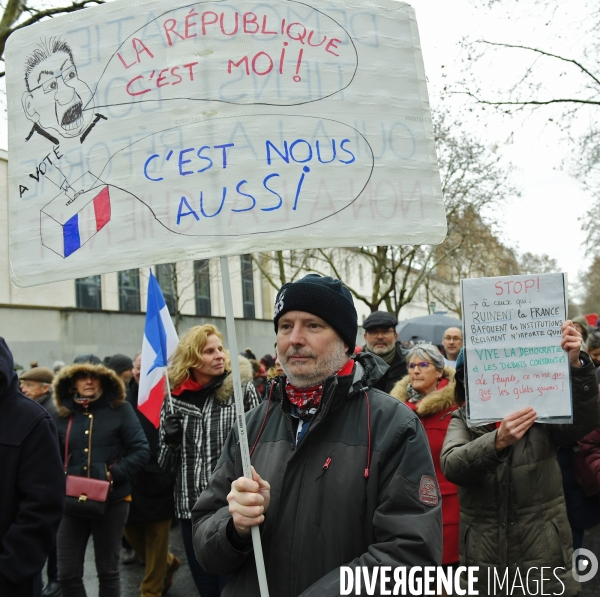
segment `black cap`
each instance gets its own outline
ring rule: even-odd
[[[115,354],[108,359],[106,366],[114,371],[118,374],[128,370],[133,369],[133,360],[129,357],[125,355],[121,354]]]
[[[81,364],[88,363],[94,365],[98,365],[102,364],[101,359],[95,355],[91,354],[83,354],[79,355],[74,359],[73,364]]]
[[[357,314],[350,291],[343,285],[341,281],[328,276],[322,277],[317,274],[310,274],[292,283],[285,284],[277,294],[274,310],[274,322],[275,332],[278,332],[278,320],[284,313],[295,310],[302,311],[318,316],[334,328],[346,345],[350,348],[354,349],[358,329]]]
[[[374,311],[363,321],[362,327],[366,330],[374,328],[393,328],[395,329],[398,324],[398,320],[393,314],[382,311]]]

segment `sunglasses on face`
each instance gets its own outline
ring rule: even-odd
[[[99,379],[99,376],[93,373],[87,373],[85,374],[81,374],[79,375],[74,379],[79,380],[86,380],[88,379],[95,380]]]
[[[421,369],[426,369],[432,363],[424,362],[420,362],[416,363],[410,363],[408,364],[408,368],[412,370],[413,369],[417,367],[419,367]]]
[[[390,335],[390,336],[394,334],[395,330],[394,328],[383,329],[377,328],[379,329],[373,329],[365,331],[367,335],[374,336],[382,335],[386,336]]]

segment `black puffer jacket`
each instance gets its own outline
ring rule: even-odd
[[[135,413],[129,403],[125,402],[125,389],[122,381],[114,372],[101,365],[86,364],[77,364],[61,369],[53,384],[55,401],[59,415],[56,421],[63,455],[67,428],[70,416],[74,415],[69,441],[68,473],[80,476],[88,476],[88,443],[91,435],[91,463],[89,472],[91,477],[106,480],[109,469],[113,479],[113,488],[109,495],[109,501],[117,501],[131,494],[131,477],[142,470],[150,455],[148,443]],[[89,404],[87,410],[73,400],[73,381],[75,374],[88,371],[100,377],[103,392],[100,398]]]
[[[0,597],[34,597],[40,594],[42,584],[41,571],[52,546],[62,517],[65,491],[65,481],[56,436],[56,428],[49,414],[39,404],[23,395],[18,388],[18,378],[13,369],[13,358],[4,340],[0,338],[0,581]]]
[[[258,473],[271,484],[271,500],[261,535],[270,594],[277,597],[330,597],[340,595],[340,566],[432,566],[440,564],[442,555],[441,509],[433,464],[425,432],[416,415],[402,403],[372,387],[387,369],[387,365],[373,354],[358,354],[352,374],[325,380],[322,402],[303,440],[296,447],[292,426],[289,401],[284,394],[284,377],[273,378],[271,399],[246,415],[249,444],[253,445],[262,426],[262,433],[252,457],[252,462]],[[259,590],[255,563],[250,543],[245,549],[235,549],[229,540],[228,527],[231,523],[227,499],[233,480],[242,476],[237,425],[227,439],[220,459],[207,487],[193,509],[195,551],[203,567],[211,573],[233,574],[223,593],[223,597],[259,597]]]
[[[387,393],[390,393],[396,383],[402,380],[408,373],[406,358],[402,349],[400,342],[395,342],[395,356],[387,371],[377,383],[376,387]],[[368,353],[366,345],[362,349]]]
[[[132,478],[132,501],[127,522],[158,521],[174,517],[174,495],[175,473],[171,471],[163,471],[159,465],[157,459],[159,440],[159,431],[138,409],[139,384],[133,378],[127,386],[127,400],[133,407],[150,446],[150,458],[142,470]]]

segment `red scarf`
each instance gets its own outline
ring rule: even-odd
[[[289,401],[297,408],[300,416],[304,415],[312,409],[317,409],[321,403],[323,392],[323,383],[307,388],[298,388],[294,386],[287,379],[285,391]],[[339,376],[349,375],[352,371],[354,366],[354,361],[350,360],[334,375]]]
[[[176,388],[172,391],[172,395],[177,396],[181,395],[185,390],[194,391],[199,391],[203,386],[190,377]]]

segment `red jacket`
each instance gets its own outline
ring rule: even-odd
[[[444,440],[451,418],[451,414],[457,407],[454,401],[454,370],[450,368],[445,368],[443,377],[436,390],[425,397],[415,404],[408,402],[406,391],[409,381],[409,376],[405,377],[395,385],[390,394],[417,413],[426,431],[430,446],[436,474],[442,497],[443,538],[444,542],[442,565],[457,563],[459,559],[459,506],[457,486],[447,480],[442,472],[440,464],[440,456]]]

